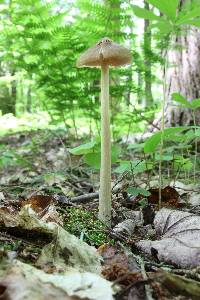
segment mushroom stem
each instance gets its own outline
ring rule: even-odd
[[[109,102],[109,65],[102,65],[101,68],[101,159],[100,180],[99,203],[99,219],[103,222],[108,226],[111,226],[111,148],[110,129],[110,125]]]

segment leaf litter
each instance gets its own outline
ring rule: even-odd
[[[42,251],[35,264],[37,267],[41,268],[47,272],[54,270],[54,274],[48,274],[41,270],[36,269],[35,267],[21,262],[16,259],[8,263],[7,268],[1,275],[0,281],[2,285],[6,286],[6,295],[12,299],[47,299],[49,292],[53,300],[52,292],[57,300],[59,297],[55,295],[58,289],[62,291],[61,299],[67,296],[77,296],[81,298],[103,300],[106,296],[108,300],[113,299],[114,292],[111,286],[111,283],[100,277],[101,265],[101,258],[94,247],[88,245],[73,235],[70,234],[54,222],[48,222],[44,221],[44,217],[41,218],[31,209],[30,204],[25,206],[15,215],[10,215],[10,212],[4,212],[1,216],[1,226],[18,228],[21,230],[36,232],[50,236],[52,240],[43,247]],[[47,295],[43,291],[43,296],[40,295],[42,286],[47,289]],[[19,290],[20,280],[23,285],[23,291]],[[53,285],[53,289],[51,291],[51,285]]]
[[[74,206],[77,210],[94,211],[98,204],[97,185],[86,170],[81,166],[80,161],[75,161],[72,168],[69,155],[60,143],[60,137],[56,136],[50,138],[49,143],[41,144],[42,137],[32,146],[30,140],[32,133],[19,135],[11,137],[12,147],[24,156],[23,166],[15,165],[6,166],[1,174],[0,206],[0,298],[5,299],[72,299],[117,299],[122,300],[165,299],[199,299],[199,292],[200,271],[198,267],[200,253],[198,204],[199,206],[199,186],[189,186],[176,182],[167,185],[162,191],[162,200],[164,208],[157,213],[158,193],[157,185],[149,185],[149,189],[137,196],[126,193],[127,179],[119,181],[118,188],[113,195],[113,230],[104,229],[104,233],[110,238],[110,244],[102,244],[98,250],[82,241],[89,233],[80,228],[78,238],[64,229],[69,216],[62,212]],[[133,190],[145,190],[137,187]],[[32,168],[29,161],[34,161]],[[27,145],[31,145],[30,149],[26,149]],[[127,184],[131,188],[131,181]],[[22,143],[24,148],[20,150]],[[55,148],[59,145],[59,151]]]

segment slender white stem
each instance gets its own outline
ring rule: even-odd
[[[163,151],[164,143],[164,138],[165,120],[165,115],[166,97],[166,79],[167,81],[166,75],[168,64],[168,47],[166,50],[166,57],[164,67],[164,71],[163,88],[163,92],[164,94],[162,106],[161,125],[161,137],[160,146],[159,169],[159,201],[158,203],[159,207],[159,211],[162,207],[162,189],[163,185],[162,168]]]
[[[100,180],[99,203],[99,219],[103,222],[108,226],[112,225],[111,224],[111,148],[110,125],[109,101],[109,65],[102,65],[101,70],[101,159]]]

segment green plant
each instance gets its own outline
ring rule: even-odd
[[[145,9],[134,5],[133,10],[136,16],[149,20],[151,23],[150,27],[156,29],[160,40],[166,41],[166,52],[170,47],[171,37],[175,34],[179,33],[185,29],[185,25],[193,25],[200,28],[200,19],[199,2],[198,0],[190,1],[186,1],[182,4],[179,0],[171,0],[167,1],[163,0],[147,0],[147,2],[160,11],[161,15],[160,17],[153,12]],[[167,79],[165,77],[163,86],[164,98],[162,108],[162,115],[160,139],[160,152],[159,175],[159,207],[161,207],[161,199],[162,177],[162,159],[163,149],[164,127],[164,113],[166,92],[166,88],[165,84]],[[166,74],[167,61],[165,61],[164,74]],[[195,178],[195,170],[196,162],[194,165],[194,180]],[[183,7],[180,9],[181,5]]]
[[[151,26],[157,29],[162,37],[178,31],[182,26],[187,25],[193,25],[200,28],[200,20],[199,1],[186,1],[180,12],[179,8],[180,2],[179,0],[168,0],[170,1],[162,0],[145,0],[150,4],[161,12],[161,16],[157,15],[153,12],[140,7],[133,4],[133,10],[136,16],[140,18],[148,19],[152,22]]]
[[[96,139],[90,142],[83,144],[82,144],[77,147],[70,149],[68,151],[74,155],[79,155],[83,157],[83,160],[86,164],[95,169],[100,169],[101,155],[101,149],[100,142],[99,138],[96,138]],[[112,163],[116,163],[119,159],[119,157],[121,150],[119,146],[117,145],[112,145],[111,150],[111,161]]]
[[[181,94],[177,93],[173,93],[172,95],[172,99],[176,102],[180,104],[183,107],[189,109],[191,109],[193,114],[194,131],[195,143],[195,148],[194,165],[194,173],[193,171],[194,183],[196,180],[196,167],[197,161],[198,143],[197,141],[198,133],[197,131],[198,129],[196,125],[196,119],[195,112],[199,107],[200,109],[200,99],[194,99],[191,101],[189,101],[182,96]]]
[[[30,167],[33,165],[28,161],[29,160],[24,158],[14,150],[10,150],[6,149],[1,153],[0,162],[0,168],[6,168],[12,166]]]
[[[68,208],[67,210],[63,210],[63,212],[65,216],[64,226],[66,230],[75,235],[82,238],[84,240],[92,245],[97,246],[99,246],[103,244],[109,242],[109,243],[113,241],[108,238],[108,236],[106,226],[99,220],[98,220],[96,216],[96,212],[88,211],[77,208]]]

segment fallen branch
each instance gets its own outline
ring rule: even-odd
[[[98,199],[99,197],[99,192],[93,192],[95,193],[84,194],[79,196],[73,197],[68,200],[69,201],[73,203],[86,203],[92,201],[90,200]]]
[[[57,201],[58,201],[64,204],[71,205],[69,204],[87,203],[95,199],[99,199],[99,192],[93,192],[95,193],[90,193],[77,196],[70,198],[63,196],[55,197]],[[118,187],[117,187],[112,190],[112,194],[115,194],[120,192],[122,190]]]

